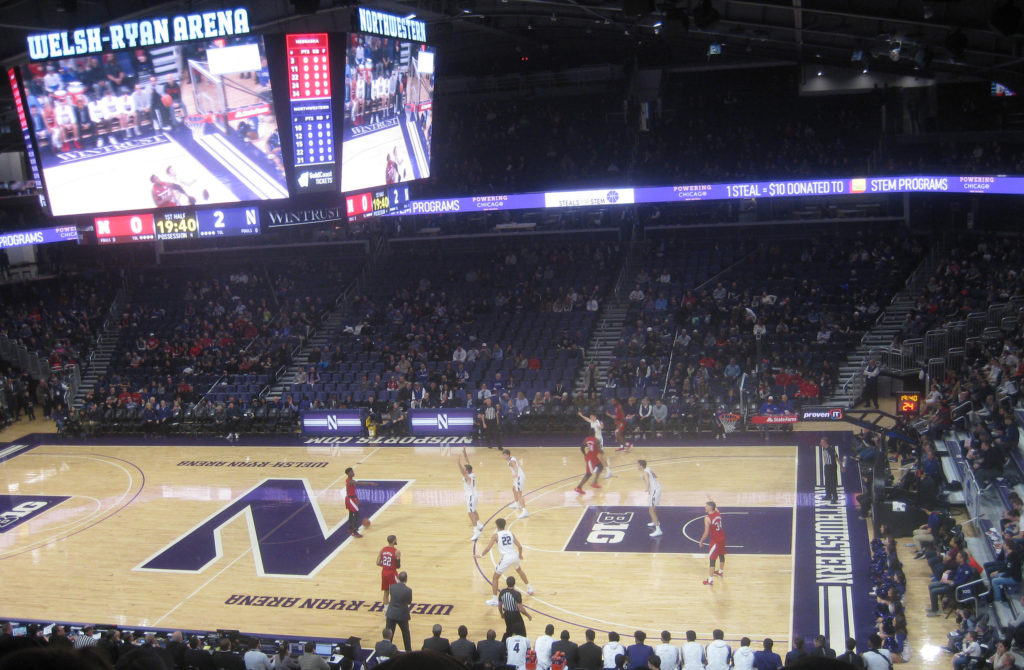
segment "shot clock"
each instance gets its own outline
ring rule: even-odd
[[[154,213],[143,213],[96,217],[93,222],[98,245],[128,242],[161,241],[258,234],[260,230],[259,213],[257,207],[233,207],[225,208],[197,210],[189,208],[159,210]]]
[[[897,415],[902,416],[911,416],[915,417],[919,415],[920,409],[920,395],[916,393],[904,393],[899,395],[897,405]]]

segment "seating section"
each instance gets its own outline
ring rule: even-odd
[[[88,359],[112,302],[120,286],[116,274],[96,271],[80,273],[0,286],[0,332],[48,360],[52,369],[61,369],[68,366],[79,365]]]
[[[273,430],[293,429],[296,411],[291,411],[291,422],[263,421],[262,413],[276,408],[256,411],[271,383],[288,366],[295,352],[358,272],[359,263],[293,261],[265,267],[147,269],[132,281],[134,289],[122,313],[116,356],[87,397],[82,421],[89,429],[104,432],[165,432],[172,429],[193,432],[224,426],[232,404],[249,418],[260,413],[259,429]],[[159,417],[146,416],[155,410]]]

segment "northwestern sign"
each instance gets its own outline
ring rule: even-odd
[[[4,533],[29,520],[68,499],[70,496],[53,496],[39,495],[35,496],[19,495],[0,495],[0,533]]]
[[[242,516],[247,523],[258,576],[311,577],[329,562],[351,536],[347,526],[347,513],[340,502],[336,505],[339,521],[329,529],[307,479],[266,479],[162,549],[135,569],[145,571],[180,572],[200,573],[223,556],[221,533],[224,526]],[[359,481],[357,489],[363,518],[370,518],[412,482],[406,480]],[[340,499],[341,491],[335,497]]]
[[[411,431],[412,435],[469,435],[473,433],[475,414],[475,410],[468,408],[456,408],[452,409],[413,409],[409,411]]]
[[[426,27],[425,22],[411,18],[404,18],[359,6],[358,10],[359,28],[361,32],[373,33],[397,39],[421,42],[426,42]]]
[[[157,46],[184,41],[216,39],[250,32],[247,10],[243,8],[232,9],[111,24],[105,28],[95,26],[57,32],[29,35],[27,39],[29,58],[35,60],[66,58],[109,51]]]
[[[363,415],[361,410],[343,410],[325,411],[311,410],[302,412],[302,433],[308,435],[339,435],[358,436],[363,434]]]

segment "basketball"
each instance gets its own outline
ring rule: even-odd
[[[165,107],[169,107],[173,104],[173,99],[170,95],[165,93],[161,98],[162,103]]]
[[[361,525],[365,528],[370,528],[371,524],[370,520],[369,519],[365,519],[361,521]]]

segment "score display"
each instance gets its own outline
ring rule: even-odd
[[[97,244],[110,244],[130,242],[160,241],[260,234],[259,211],[256,207],[236,207],[204,210],[184,209],[160,210],[154,213],[143,213],[97,217],[93,220]]]
[[[299,193],[335,190],[336,168],[333,113],[332,108],[328,35],[324,33],[312,34],[290,34],[286,36],[287,61],[292,130],[294,146],[294,175],[293,192]]]
[[[401,210],[409,201],[409,189],[408,184],[396,184],[385,188],[348,195],[345,199],[347,216],[350,221],[355,221],[376,216],[382,216]]]

